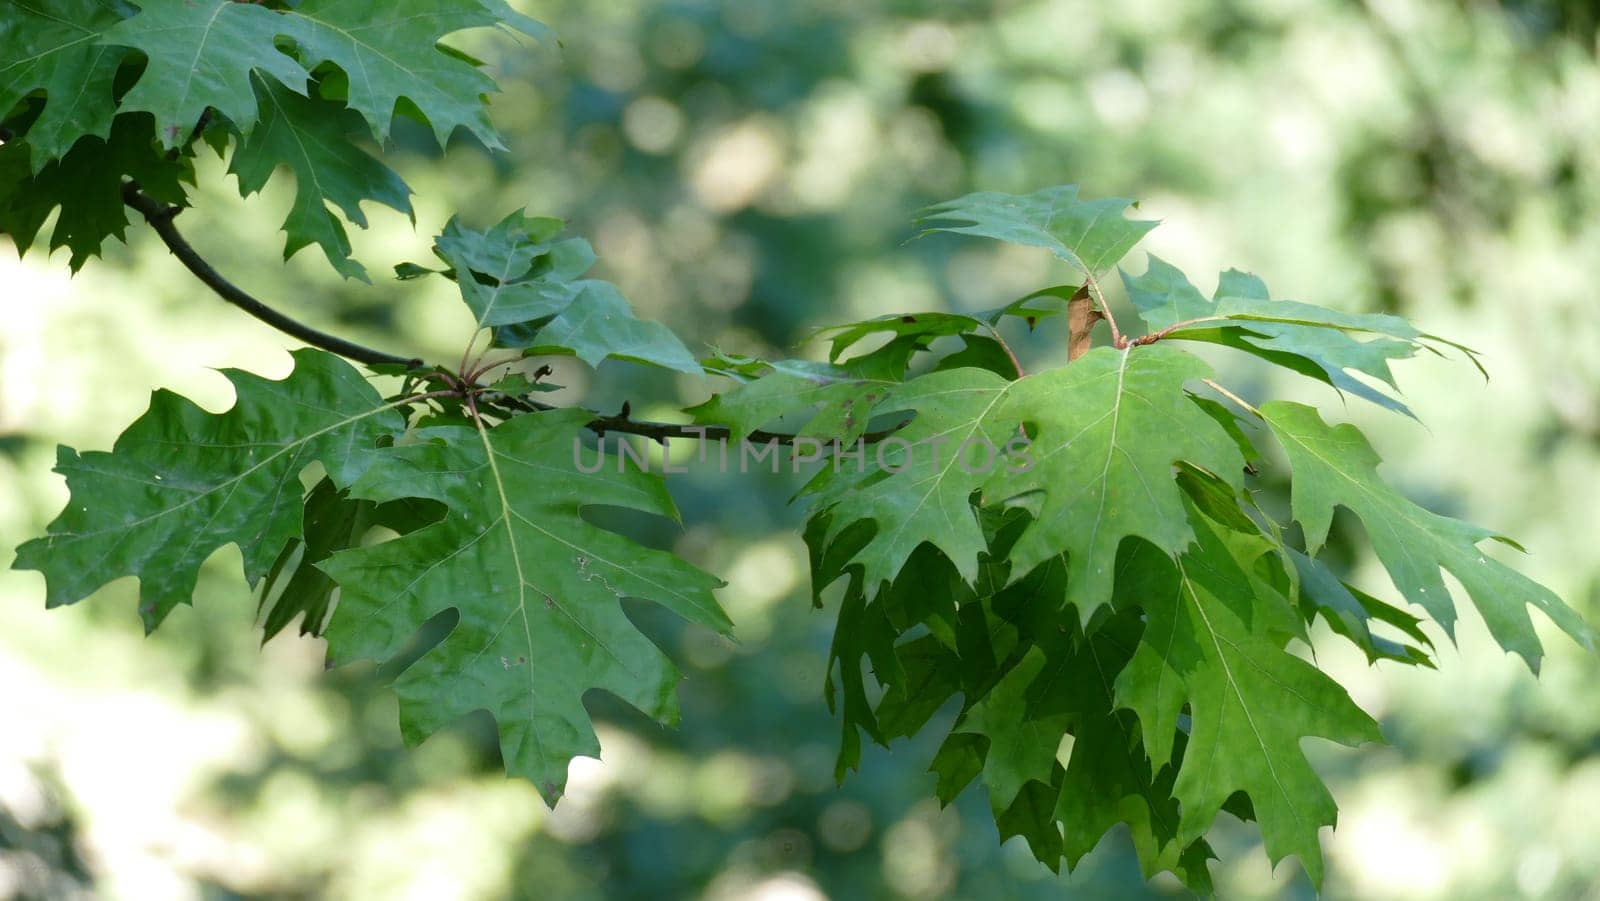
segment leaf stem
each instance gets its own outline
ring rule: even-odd
[[[1264,418],[1257,408],[1214,380],[1208,378],[1201,380],[1207,385],[1242,408],[1259,418]]]
[[[421,368],[424,364],[420,359],[403,357],[364,346],[315,329],[271,308],[224,277],[202,257],[171,222],[176,211],[142,193],[134,182],[123,185],[123,203],[142,214],[171,252],[185,267],[220,298],[270,326],[307,344],[368,365],[385,364]]]
[[[1092,272],[1085,266],[1085,286],[1108,324],[1113,342],[1113,346],[1118,349],[1125,349],[1129,343],[1127,338],[1122,334],[1105,298]]]
[[[990,333],[1007,357],[1014,368],[1018,379],[1026,377],[1026,372],[1018,357],[1002,336],[997,326],[993,323],[985,323]]]

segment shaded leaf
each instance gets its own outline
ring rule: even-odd
[[[851,443],[867,431],[874,407],[895,386],[895,381],[865,377],[854,367],[794,360],[768,362],[722,356],[706,362],[712,372],[737,379],[744,383],[688,409],[697,423],[727,426],[734,441],[782,420],[801,437]]]
[[[487,710],[498,722],[506,770],[532,780],[551,803],[561,795],[572,756],[598,756],[599,746],[583,702],[586,691],[604,689],[669,726],[677,720],[675,667],[624,615],[622,598],[648,599],[695,623],[726,632],[730,624],[710,593],[721,583],[668,553],[650,549],[588,523],[580,513],[586,506],[603,505],[676,518],[676,510],[660,478],[631,468],[622,472],[579,444],[589,416],[581,410],[518,416],[491,429],[445,425],[416,431],[417,442],[385,449],[349,491],[352,497],[378,502],[421,497],[448,507],[444,520],[392,541],[336,554],[320,565],[340,586],[341,600],[326,631],[331,661],[393,657],[426,621],[453,609],[459,619],[446,637],[403,672],[397,682],[403,735],[413,744],[473,710]]]
[[[238,398],[226,413],[211,414],[173,392],[156,391],[149,410],[120,435],[111,453],[59,450],[56,471],[65,475],[72,497],[45,537],[20,546],[13,568],[39,570],[45,575],[50,606],[75,602],[112,579],[129,574],[140,579],[140,612],[148,629],[155,628],[176,605],[190,602],[200,566],[221,546],[237,544],[243,556],[245,576],[253,586],[270,568],[287,542],[302,534],[304,508],[299,473],[313,462],[321,463],[336,486],[348,485],[376,459],[378,440],[399,434],[405,426],[399,403],[385,402],[354,368],[331,354],[310,349],[294,352],[295,370],[280,382],[237,370],[223,370]]]
[[[182,205],[186,200],[184,181],[192,181],[192,166],[187,159],[171,160],[156,150],[148,115],[119,115],[114,123],[108,140],[88,136],[76,143],[64,158],[46,164],[36,175],[29,171],[27,142],[0,144],[0,232],[11,236],[20,253],[26,253],[53,212],[60,208],[49,239],[50,252],[65,246],[70,251],[69,267],[75,272],[92,256],[100,255],[106,238],[124,238],[129,219],[122,195],[124,177],[136,180],[145,194],[163,202]]]
[[[1136,653],[1116,681],[1117,701],[1138,713],[1152,763],[1158,767],[1171,759],[1181,711],[1188,708],[1191,728],[1173,789],[1182,811],[1178,841],[1184,845],[1202,836],[1235,791],[1248,795],[1269,857],[1275,863],[1291,853],[1297,855],[1314,884],[1321,884],[1322,864],[1318,830],[1336,820],[1335,802],[1300,750],[1300,739],[1313,735],[1349,744],[1382,740],[1375,723],[1351,701],[1342,687],[1265,636],[1296,629],[1292,608],[1257,594],[1216,532],[1192,517],[1197,542],[1175,561],[1151,546],[1139,544],[1124,567],[1127,597],[1138,599],[1148,623]]]
[[[363,266],[350,257],[351,247],[345,228],[327,205],[332,203],[351,222],[364,228],[367,223],[360,204],[372,200],[411,216],[410,190],[397,174],[348,140],[348,119],[354,116],[335,103],[303,97],[275,83],[256,80],[262,113],[257,127],[241,140],[230,162],[230,171],[237,175],[243,197],[261,190],[279,165],[295,173],[296,197],[283,227],[288,236],[284,252],[285,259],[312,243],[319,245],[334,268],[346,277],[370,281]]]
[[[36,92],[43,93],[43,108],[21,136],[28,146],[31,169],[35,173],[48,162],[62,158],[81,137],[109,138],[114,111],[113,80],[127,50],[98,43],[101,34],[131,12],[124,4],[108,0],[11,0],[0,10],[0,118],[6,117],[23,99]]]

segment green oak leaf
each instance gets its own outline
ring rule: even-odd
[[[429,124],[442,147],[458,128],[465,128],[491,150],[505,149],[488,117],[484,96],[495,91],[495,83],[475,65],[439,46],[442,36],[469,28],[505,25],[540,39],[547,33],[541,25],[513,11],[501,0],[306,0],[282,15],[281,32],[293,38],[305,68],[313,69],[327,61],[343,70],[348,85],[346,103],[366,120],[376,140],[387,141],[396,108],[413,108]]]
[[[1065,552],[1069,563],[1068,598],[1086,622],[1111,596],[1114,557],[1123,538],[1138,535],[1175,554],[1191,540],[1173,467],[1181,460],[1208,471],[1236,489],[1241,488],[1244,460],[1230,435],[1188,397],[1183,385],[1212,373],[1200,359],[1169,347],[1156,345],[1118,350],[1100,347],[1068,366],[1008,382],[986,371],[966,369],[932,373],[893,389],[877,409],[914,411],[911,422],[879,445],[880,464],[864,474],[823,480],[813,491],[820,505],[833,509],[833,535],[861,519],[877,523],[877,531],[856,555],[870,586],[894,577],[917,546],[926,542],[938,547],[970,581],[985,543],[968,499],[981,489],[985,503],[999,503],[1024,495],[1039,494],[1038,519],[1023,532],[1010,554],[1013,579]],[[1016,448],[1024,424],[1033,438],[1021,452],[989,457],[990,449]],[[1165,436],[1159,443],[1143,437],[1152,434]]]
[[[383,504],[348,497],[326,477],[314,486],[306,497],[302,537],[290,541],[260,584],[260,611],[264,642],[278,634],[297,617],[301,617],[299,634],[321,636],[337,585],[315,565],[338,551],[357,545],[372,528],[383,527],[404,535],[440,519],[443,509],[433,502],[410,498]]]
[[[167,149],[185,145],[207,109],[215,109],[247,135],[260,117],[252,73],[265,74],[296,93],[306,94],[309,71],[276,45],[278,36],[285,33],[286,16],[260,5],[222,0],[135,0],[139,13],[109,29],[103,36],[104,43],[140,50],[148,59],[144,73],[121,101],[122,111],[149,111],[155,118],[159,140]]]
[[[699,376],[703,371],[699,363],[672,331],[663,323],[635,318],[630,305],[614,285],[600,280],[583,280],[572,302],[524,343],[515,337],[514,326],[496,332],[496,342],[502,346],[520,347],[530,354],[573,354],[593,368],[608,358],[621,359]]]
[[[1035,646],[982,698],[970,707],[956,731],[980,734],[990,739],[981,774],[996,813],[1009,809],[1032,780],[1050,785],[1057,762],[1057,751],[1070,723],[1070,715],[1062,709],[1042,715],[1028,712],[1028,694],[1049,663],[1044,652]],[[1057,682],[1064,692],[1072,690],[1063,682]]]
[[[1063,850],[1063,839],[1061,829],[1055,817],[1055,809],[1059,794],[1059,777],[1049,781],[1028,781],[1018,792],[1009,807],[995,812],[995,821],[1001,842],[1015,836],[1022,836],[1036,858],[1053,872],[1059,873]],[[1062,768],[1052,757],[1052,772],[1059,773]]]
[[[868,451],[862,472],[850,467],[831,473],[825,470],[805,489],[815,498],[815,510],[828,512],[826,541],[830,542],[863,520],[876,526],[870,538],[852,555],[851,564],[860,566],[869,593],[895,578],[920,545],[927,543],[939,549],[970,584],[977,578],[979,559],[987,545],[971,500],[990,473],[974,459],[963,458],[960,449],[1005,448],[1017,433],[1019,420],[1002,415],[1008,390],[1019,384],[980,369],[960,369],[928,374],[888,389],[876,410],[914,412],[912,420]],[[1053,381],[1069,370],[1063,369],[1048,374]]]
[[[370,526],[374,506],[371,502],[346,499],[331,480],[323,479],[305,496],[302,535],[287,544],[261,583],[260,609],[264,641],[273,638],[297,617],[302,617],[300,635],[321,635],[336,585],[315,564],[338,550],[355,545]]]
[[[961,694],[965,709],[933,761],[940,799],[948,804],[962,788],[981,776],[1002,836],[1023,835],[1040,860],[1055,870],[1064,856],[1072,868],[1118,824],[1126,824],[1147,878],[1162,870],[1176,871],[1191,887],[1209,884],[1204,862],[1213,855],[1203,841],[1178,845],[1178,806],[1172,795],[1175,766],[1152,773],[1132,712],[1116,710],[1112,685],[1137,645],[1143,626],[1137,610],[1121,611],[1085,636],[1074,618],[1063,619],[1066,569],[1059,559],[1008,585],[1008,547],[1027,524],[1028,516],[1016,509],[982,514],[990,546],[975,593],[933,547],[924,544],[894,581],[869,600],[853,579],[842,608],[832,653],[842,680],[844,734],[839,771],[858,763],[861,730],[880,743],[919,732],[935,713]],[[883,691],[871,694],[861,676],[863,662]],[[1072,737],[1065,768],[1058,762],[1065,734]],[[815,554],[821,530],[812,525],[806,533]],[[832,581],[824,567],[817,581]]]
[[[566,310],[582,289],[579,280],[592,266],[596,259],[588,242],[580,238],[554,240],[565,227],[560,219],[531,217],[518,210],[490,229],[481,232],[464,226],[454,216],[436,240],[434,253],[449,264],[466,303],[480,328],[508,326],[546,318]]]
[[[829,360],[837,363],[847,350],[870,336],[884,334],[899,337],[915,337],[921,339],[919,346],[924,347],[937,338],[967,334],[983,328],[984,322],[971,316],[941,312],[924,312],[889,315],[861,321],[820,327],[811,332],[807,339],[824,339],[830,341]]]
[[[1116,679],[1117,702],[1138,714],[1151,763],[1159,768],[1174,758],[1182,711],[1188,709],[1189,729],[1172,792],[1182,808],[1178,842],[1184,845],[1203,836],[1235,791],[1245,793],[1259,823],[1268,857],[1274,862],[1295,853],[1315,885],[1320,883],[1323,869],[1318,830],[1335,822],[1335,802],[1299,748],[1302,737],[1316,736],[1351,745],[1382,740],[1376,724],[1350,700],[1345,690],[1309,663],[1289,653],[1272,634],[1291,634],[1300,628],[1293,608],[1280,598],[1257,593],[1219,534],[1197,514],[1190,517],[1197,541],[1175,560],[1150,544],[1139,542],[1120,565],[1119,594],[1142,609],[1147,625],[1136,652]]]
[[[328,207],[331,202],[352,223],[366,228],[366,218],[360,204],[371,199],[411,216],[410,190],[397,174],[348,140],[348,119],[354,116],[336,103],[301,96],[277,84],[256,79],[261,115],[257,126],[238,142],[229,170],[238,176],[241,195],[246,196],[261,190],[280,165],[295,173],[297,194],[283,227],[288,236],[283,256],[287,259],[313,242],[322,248],[331,265],[344,276],[370,282],[363,265],[350,258],[351,246],[343,225]]]
[[[1297,571],[1300,598],[1310,606],[1309,612],[1320,614],[1333,630],[1361,649],[1371,663],[1383,658],[1403,663],[1433,667],[1427,648],[1431,648],[1431,642],[1421,630],[1419,620],[1342,582],[1320,561],[1292,549],[1286,549]],[[1374,620],[1392,625],[1422,646],[1409,645],[1372,633],[1371,624]]]
[[[1022,319],[1030,330],[1036,327],[1041,320],[1065,314],[1067,310],[1067,305],[1083,287],[1079,285],[1061,285],[1038,290],[1005,305],[980,312],[975,317],[991,325],[997,325],[1008,317]],[[1048,301],[1060,301],[1055,305]]]
[[[49,239],[49,250],[69,247],[71,270],[76,271],[92,256],[100,254],[106,238],[124,238],[129,217],[122,195],[124,178],[137,180],[144,194],[179,207],[187,202],[183,182],[193,182],[192,162],[186,158],[169,159],[156,148],[149,115],[118,115],[106,140],[90,135],[75,143],[63,158],[49,162],[35,174],[30,170],[30,151],[26,141],[0,145],[0,233],[10,235],[21,254],[29,249],[54,210],[60,208]]]
[[[872,408],[898,383],[894,380],[869,377],[856,366],[797,360],[762,361],[721,355],[706,362],[707,370],[743,383],[687,410],[697,423],[727,426],[735,442],[762,428],[782,422],[793,427],[799,436],[821,441],[835,440],[850,445],[868,430]]]
[[[929,207],[922,214],[917,223],[925,227],[923,234],[940,231],[987,237],[1012,243],[1045,248],[1079,271],[1092,276],[1117,264],[1158,222],[1126,219],[1123,212],[1134,204],[1130,200],[1111,198],[1088,201],[1079,200],[1077,186],[1054,186],[1024,196],[983,191]]]
[[[43,107],[22,136],[28,146],[30,165],[35,173],[48,162],[61,158],[83,136],[108,139],[115,110],[113,80],[127,50],[99,43],[100,35],[131,12],[124,4],[107,0],[13,0],[0,9],[0,119],[9,114],[23,99],[36,92],[44,94]]]
[[[1284,447],[1292,470],[1291,501],[1293,514],[1304,530],[1308,552],[1314,556],[1326,539],[1335,506],[1346,507],[1364,523],[1371,545],[1404,598],[1420,606],[1452,636],[1456,608],[1439,572],[1446,569],[1463,585],[1502,648],[1522,656],[1535,672],[1543,654],[1526,607],[1535,606],[1588,650],[1596,649],[1596,633],[1550,590],[1485,554],[1477,545],[1488,538],[1516,547],[1513,541],[1484,528],[1433,513],[1409,501],[1384,482],[1376,469],[1381,460],[1358,429],[1348,424],[1329,426],[1312,407],[1274,400],[1260,408],[1268,426]]]
[[[435,242],[435,254],[451,266],[442,273],[412,264],[397,270],[403,279],[433,272],[455,280],[479,327],[493,329],[493,344],[535,354],[575,355],[593,367],[612,357],[692,374],[703,373],[699,363],[670,329],[661,323],[638,319],[617,287],[605,281],[580,278],[595,262],[593,251],[583,239],[555,240],[565,225],[558,219],[532,217],[517,211],[488,230],[472,230],[453,218]]]
[[[962,336],[971,349],[975,340],[994,344],[992,339],[972,333],[992,328],[1008,317],[1023,319],[1031,330],[1042,319],[1065,313],[1065,306],[1040,306],[1048,299],[1068,300],[1078,286],[1064,286],[1037,291],[1009,304],[973,315],[944,312],[892,314],[859,321],[819,327],[810,333],[807,339],[823,339],[829,342],[829,360],[837,363],[847,351],[869,337],[887,334],[894,341],[905,341],[913,352],[926,350],[938,338]],[[1007,359],[1005,365],[993,368],[997,373],[1009,376],[1015,374],[1015,368]]]
[[[106,31],[105,43],[137,49],[148,58],[147,70],[123,99],[122,109],[153,112],[165,147],[184,144],[207,109],[215,109],[247,136],[258,122],[259,109],[250,74],[267,77],[290,90],[305,96],[311,71],[328,62],[344,73],[341,85],[349,106],[363,116],[377,140],[386,141],[393,117],[399,110],[421,114],[442,145],[457,128],[466,128],[493,150],[502,146],[488,118],[483,97],[494,90],[494,83],[462,54],[447,51],[437,43],[444,35],[467,28],[503,25],[540,37],[543,27],[512,10],[501,0],[308,0],[283,11],[232,0],[135,0],[140,13]]]
[[[1160,331],[1193,320],[1205,320],[1173,330],[1168,338],[1207,341],[1235,348],[1408,416],[1415,416],[1401,400],[1350,374],[1362,373],[1398,390],[1389,363],[1412,356],[1419,349],[1433,349],[1423,342],[1426,337],[1401,317],[1384,314],[1353,314],[1291,301],[1271,299],[1265,286],[1257,277],[1231,269],[1221,275],[1215,296],[1208,301],[1180,270],[1151,254],[1145,273],[1137,277],[1122,273],[1130,299],[1151,331]]]
[[[1067,717],[1073,739],[1063,773],[1059,775],[1053,819],[1061,825],[1064,858],[1072,869],[1099,844],[1107,832],[1120,824],[1127,829],[1146,879],[1165,869],[1179,875],[1187,885],[1198,890],[1210,884],[1205,862],[1214,856],[1205,840],[1179,841],[1179,805],[1174,796],[1175,767],[1153,767],[1145,753],[1137,719],[1131,711],[1118,709],[1114,683],[1136,650],[1144,627],[1138,610],[1122,610],[1087,634],[1065,623],[1069,641],[1043,633],[1052,661],[1045,679],[1035,687],[1037,716],[1058,712]]]
[[[590,689],[604,689],[666,724],[675,722],[678,673],[662,652],[631,624],[620,603],[624,597],[654,601],[686,619],[726,633],[730,625],[711,592],[722,583],[668,553],[651,549],[586,522],[583,509],[598,504],[675,518],[677,512],[660,478],[580,448],[589,413],[567,410],[518,416],[495,427],[442,426],[416,430],[415,441],[383,450],[349,493],[375,503],[417,497],[439,502],[449,510],[441,521],[392,541],[337,553],[319,566],[340,585],[341,599],[326,632],[332,662],[392,658],[431,617],[453,610],[458,618],[446,637],[403,672],[397,681],[403,734],[413,744],[470,711],[485,709],[498,721],[506,771],[532,779],[552,804],[561,793],[572,756],[597,756],[600,749],[582,700]]]
[[[985,487],[985,494],[1000,498],[1043,491],[1042,506],[1010,554],[1014,573],[1024,573],[1066,551],[1068,564],[1068,599],[1086,621],[1111,595],[1115,557],[1123,538],[1138,536],[1173,554],[1192,541],[1173,467],[1181,461],[1205,470],[1240,491],[1245,461],[1232,437],[1188,396],[1184,384],[1211,376],[1210,367],[1190,354],[1157,345],[1123,350],[1100,348],[1045,377],[1017,381],[1005,414],[1038,430],[1029,452],[1036,464],[1024,471],[1001,467]]]
[[[72,497],[45,537],[20,546],[13,567],[45,574],[49,606],[73,603],[114,578],[130,574],[140,579],[140,611],[147,629],[154,629],[177,605],[190,602],[200,567],[218,548],[235,543],[243,556],[245,576],[253,586],[269,570],[286,543],[302,534],[303,501],[300,474],[310,463],[320,463],[337,486],[349,485],[374,461],[378,443],[404,431],[403,403],[385,402],[351,365],[328,353],[308,349],[294,352],[294,369],[284,380],[272,380],[237,370],[223,370],[237,394],[234,406],[216,415],[175,394],[157,390],[147,411],[119,437],[111,453],[59,450],[56,471],[65,475]]]

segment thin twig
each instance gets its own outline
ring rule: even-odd
[[[123,186],[123,203],[142,214],[175,257],[194,275],[222,299],[261,321],[307,344],[368,365],[388,364],[419,368],[424,365],[420,359],[404,357],[373,349],[315,329],[276,311],[228,280],[199,255],[172,222],[174,210],[140,192],[136,184],[128,183]]]
[[[426,366],[421,359],[406,358],[369,348],[311,328],[276,311],[220,275],[189,243],[172,223],[174,210],[140,192],[136,184],[124,184],[123,202],[143,215],[176,258],[219,297],[261,321],[305,343],[367,365],[397,364],[420,371]],[[726,440],[732,437],[732,430],[723,426],[702,426],[635,420],[625,411],[612,416],[585,409],[592,416],[586,427],[600,436],[608,432],[632,434],[661,442],[671,439]],[[476,400],[484,390],[441,368],[428,373],[444,380],[450,390],[430,392],[407,399],[417,401],[450,396],[464,398],[471,413],[478,414]],[[564,408],[525,398],[503,396],[492,401],[498,405],[523,412],[548,412]],[[815,440],[796,435],[754,430],[745,436],[749,442],[791,445],[800,440]],[[899,430],[898,426],[864,434],[860,439],[867,443],[877,442]],[[493,365],[473,374],[479,377]]]
[[[641,436],[662,443],[671,439],[724,441],[733,437],[733,431],[726,426],[681,424],[632,419],[626,405],[621,413],[609,415],[586,409],[593,417],[585,426],[601,437],[610,431]],[[745,434],[745,441],[757,444],[775,443],[782,445],[793,445],[797,440],[814,441],[822,440],[791,434],[755,430]],[[522,397],[505,396],[493,402],[526,412],[546,412],[569,409]],[[902,423],[886,429],[864,433],[859,440],[865,443],[876,443],[900,430]]]
[[[458,371],[459,376],[463,382],[470,383],[476,379],[469,376],[470,367],[475,366],[476,362],[481,359],[481,355],[477,358],[472,358],[472,353],[482,329],[481,328],[473,332],[463,352]]]
[[[478,364],[473,367],[471,371],[463,374],[463,380],[469,383],[476,383],[491,371],[499,367],[513,365],[524,359],[521,353],[507,358],[496,361],[482,362],[481,355]]]
[[[1168,326],[1156,332],[1148,334],[1132,340],[1133,345],[1147,345],[1152,344],[1167,337],[1172,333],[1180,329],[1210,322],[1225,321],[1229,317],[1221,316],[1205,316],[1181,321]]]

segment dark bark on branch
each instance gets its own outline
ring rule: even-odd
[[[141,213],[176,258],[193,274],[222,299],[238,307],[255,318],[307,344],[368,365],[387,364],[421,368],[424,363],[419,359],[403,357],[367,347],[312,328],[275,310],[229,281],[199,255],[172,223],[175,210],[141,193],[135,184],[124,185],[123,196],[125,204]]]
[[[614,432],[636,435],[662,443],[670,439],[724,441],[732,438],[732,431],[727,426],[666,423],[631,419],[626,404],[622,412],[611,416],[588,410],[594,418],[585,426],[599,436]],[[798,440],[817,440],[823,447],[831,446],[831,441],[807,438],[792,434],[753,430],[743,440],[753,444],[768,444],[793,445]],[[527,412],[547,412],[565,408],[525,398],[504,397],[496,400],[495,404]],[[903,423],[885,429],[864,433],[859,440],[868,444],[880,441],[902,428]]]
[[[127,183],[122,191],[125,204],[143,215],[171,252],[194,275],[222,299],[261,321],[307,344],[366,365],[401,365],[417,371],[426,368],[423,360],[403,357],[364,346],[312,328],[271,308],[227,279],[208,263],[177,229],[172,220],[177,211],[141,193],[135,184]],[[638,435],[661,443],[670,439],[725,440],[731,437],[730,429],[720,426],[700,426],[633,420],[625,407],[621,413],[610,416],[589,410],[593,418],[587,427],[598,435],[614,432]],[[506,397],[496,399],[495,405],[525,412],[546,412],[558,407],[529,399]],[[793,445],[800,436],[759,431],[749,433],[747,441]],[[897,431],[897,427],[867,434],[861,440],[871,443]]]

